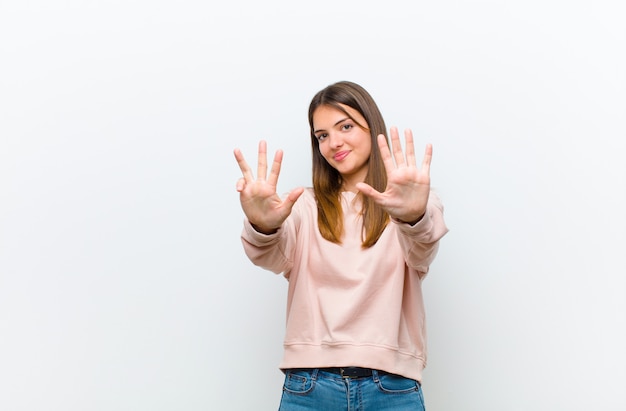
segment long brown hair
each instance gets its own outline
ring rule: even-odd
[[[311,134],[313,187],[318,209],[318,224],[321,235],[327,240],[340,244],[343,231],[343,213],[340,200],[342,184],[341,174],[335,169],[331,167],[321,154],[319,148],[319,142],[314,133],[313,114],[318,107],[327,106],[335,108],[343,112],[364,129],[368,129],[371,137],[371,151],[367,173],[364,182],[381,192],[385,190],[387,182],[386,173],[380,150],[377,143],[377,137],[380,133],[386,136],[386,126],[377,105],[369,93],[361,86],[352,82],[342,81],[328,86],[315,95],[310,104],[308,114]],[[369,198],[359,193],[362,205],[363,227],[363,238],[362,247],[367,248],[372,246],[376,243],[389,221],[389,215]],[[342,105],[350,107],[360,113],[365,118],[367,125],[360,124],[346,112]]]

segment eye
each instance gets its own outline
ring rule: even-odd
[[[342,130],[346,131],[350,130],[353,126],[352,124],[343,124],[341,128]]]
[[[316,137],[318,140],[320,142],[326,139],[328,135],[327,133],[321,133],[316,136]]]

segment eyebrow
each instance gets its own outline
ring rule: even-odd
[[[352,119],[350,117],[346,117],[336,122],[333,126],[333,127],[336,126],[341,123],[347,120],[348,120]],[[314,130],[314,134],[315,133],[321,132],[326,130],[322,129],[317,129],[319,130]]]

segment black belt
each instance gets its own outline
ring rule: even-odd
[[[330,368],[320,368],[320,371],[323,371],[339,375],[344,378],[354,378],[371,377],[374,370],[369,368],[353,367],[332,367]],[[390,373],[384,371],[376,370],[379,375],[386,375]]]

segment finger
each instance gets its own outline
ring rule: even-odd
[[[270,173],[268,180],[269,185],[277,186],[278,178],[280,173],[283,155],[282,150],[278,150],[275,154]]]
[[[410,165],[416,166],[416,160],[414,146],[413,135],[411,129],[407,129],[404,131],[405,137],[405,143],[406,157],[407,165],[412,166]]]
[[[239,180],[238,178],[236,185],[236,189],[238,192],[242,192],[245,188],[246,184],[246,182],[245,178],[240,178]]]
[[[396,166],[405,165],[406,162],[403,153],[397,127],[391,127],[390,131],[393,154]]]
[[[286,198],[284,202],[287,206],[290,209],[304,191],[304,188],[300,187],[291,191]]]
[[[265,180],[267,171],[267,145],[265,141],[261,140],[258,147],[258,155],[257,176],[257,180]]]
[[[391,156],[390,149],[386,138],[383,134],[379,134],[377,140],[383,162],[387,173],[389,173],[395,168],[393,160]]]
[[[366,183],[360,182],[356,184],[357,191],[358,190],[364,195],[371,198],[376,202],[378,203],[378,202],[382,201],[382,199],[383,195],[375,189]]]
[[[281,208],[283,208],[285,218],[290,214],[295,203],[302,194],[304,192],[304,188],[300,187],[291,191],[282,203]]]
[[[422,162],[422,166],[421,170],[423,174],[429,175],[430,171],[430,166],[432,158],[432,144],[427,144]]]
[[[252,181],[254,178],[251,170],[249,166],[245,160],[243,155],[240,149],[236,148],[234,151],[234,155],[238,163],[239,167],[242,172],[245,181]]]

